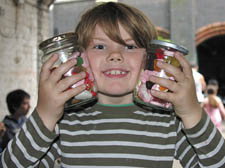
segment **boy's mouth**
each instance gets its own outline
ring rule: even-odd
[[[104,75],[108,77],[112,77],[110,78],[115,77],[120,78],[126,76],[128,73],[128,71],[117,69],[110,69],[112,70],[107,70],[103,72]]]

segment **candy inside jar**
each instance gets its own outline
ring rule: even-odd
[[[161,69],[157,66],[157,61],[162,61],[177,67],[180,67],[180,65],[176,58],[174,56],[175,52],[180,52],[184,54],[184,55],[188,54],[188,50],[185,48],[172,43],[159,40],[152,40],[149,51],[148,52],[148,57],[145,66],[144,70],[141,73],[140,78],[137,84],[133,95],[135,103],[136,102],[139,104],[156,109],[160,109],[165,111],[169,111],[173,110],[172,104],[171,103],[152,96],[150,90],[152,89],[164,92],[169,92],[168,88],[166,88],[157,84],[155,84],[149,81],[150,76],[152,76],[152,75],[164,78],[171,80],[174,80],[174,77],[170,74]]]
[[[74,33],[70,32],[69,33],[65,33],[60,35],[55,36],[40,43],[39,47],[41,55],[41,58],[43,63],[49,59],[53,54],[58,54],[59,58],[57,62],[53,65],[52,71],[58,67],[61,64],[69,60],[69,59],[76,58],[78,63],[61,77],[65,78],[69,76],[75,75],[83,71],[84,72],[86,73],[86,78],[74,84],[70,87],[67,89],[69,90],[78,86],[82,84],[86,84],[86,88],[84,91],[77,95],[73,97],[65,103],[64,108],[65,106],[65,111],[73,109],[81,106],[87,104],[96,100],[96,91],[94,85],[94,78],[91,71],[89,67],[88,61],[85,55],[86,54],[82,54],[82,50],[77,43],[76,44],[77,39]]]
[[[74,54],[74,55],[69,58],[75,58],[77,59],[77,63],[76,66],[69,71],[64,75],[65,77],[68,76],[75,75],[81,72],[85,72],[86,74],[86,78],[76,83],[69,88],[68,89],[76,88],[77,87],[83,84],[87,85],[86,86],[86,88],[84,91],[70,99],[70,100],[66,102],[65,106],[67,109],[72,107],[71,106],[77,105],[84,104],[84,102],[88,103],[89,102],[92,100],[96,99],[96,90],[94,84],[94,78],[89,66],[87,58],[83,55]]]

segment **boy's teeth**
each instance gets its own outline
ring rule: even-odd
[[[116,75],[125,74],[125,73],[126,72],[117,70],[114,70],[106,72],[106,74]]]

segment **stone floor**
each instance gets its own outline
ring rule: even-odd
[[[173,168],[182,168],[182,167],[179,162],[180,161],[174,160]],[[222,133],[225,139],[225,121],[223,121],[223,128]]]

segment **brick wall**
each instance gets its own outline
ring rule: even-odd
[[[38,50],[37,46],[40,41],[48,37],[49,29],[48,10],[47,6],[39,4],[38,5],[36,0],[18,1],[22,3],[17,4],[10,0],[1,0],[0,3],[0,70],[0,75],[1,73],[0,82],[0,120],[2,120],[5,115],[8,114],[8,111],[5,100],[7,93],[15,89],[21,88],[28,92],[31,96],[31,112],[36,105],[37,97],[37,82],[39,70],[40,65],[38,57]]]

